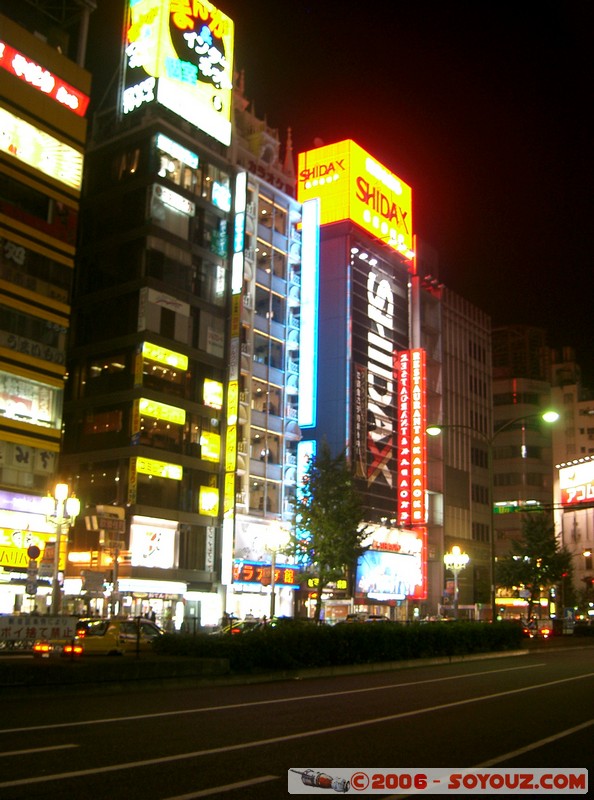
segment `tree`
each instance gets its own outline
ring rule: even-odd
[[[539,600],[541,589],[547,589],[557,584],[563,585],[564,581],[571,575],[572,564],[571,553],[566,549],[558,546],[551,515],[547,512],[528,513],[522,520],[522,540],[512,543],[512,554],[497,561],[496,576],[496,584],[509,589],[521,587],[528,592],[528,620],[532,617],[533,604]]]
[[[300,562],[307,564],[312,574],[318,578],[318,588],[315,618],[319,622],[322,605],[322,593],[329,583],[350,574],[363,550],[361,543],[367,534],[366,526],[362,524],[363,510],[344,452],[334,458],[327,443],[323,442],[317,454],[311,458],[301,486],[294,502],[295,524],[291,539],[290,549]]]

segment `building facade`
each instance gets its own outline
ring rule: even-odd
[[[3,3],[0,19],[0,249],[0,612],[44,610],[51,591],[56,529],[46,518],[41,498],[56,479],[62,431],[66,359],[87,124],[85,116],[89,100],[91,75],[79,65],[76,54],[84,51],[85,28],[80,19],[67,15],[67,26],[46,13],[42,3],[35,13],[28,4]],[[65,569],[66,540],[59,556],[59,569]],[[69,34],[79,29],[79,39]]]

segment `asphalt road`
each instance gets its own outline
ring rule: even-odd
[[[319,770],[333,776],[382,768],[411,770],[411,775],[425,769],[483,767],[594,769],[594,647],[533,651],[525,654],[356,675],[239,685],[218,685],[117,691],[4,695],[0,707],[0,799],[56,798],[108,800],[185,800],[207,798],[274,800],[289,797],[289,787],[304,789],[298,774],[288,772],[290,768]],[[319,790],[326,797],[338,796],[334,790]],[[381,797],[406,796],[387,791]]]

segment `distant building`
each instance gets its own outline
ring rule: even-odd
[[[573,586],[582,610],[589,604],[594,617],[594,574],[593,563],[594,541],[594,391],[582,386],[579,366],[575,363],[575,352],[570,348],[565,348],[559,353],[554,353],[554,385],[552,391],[552,402],[561,415],[561,420],[553,429],[553,453],[555,468],[555,515],[556,529],[559,543],[572,553],[573,575]],[[563,597],[558,598],[563,605]],[[561,591],[567,587],[561,585]]]

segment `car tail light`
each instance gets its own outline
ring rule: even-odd
[[[63,650],[63,654],[68,655],[80,655],[83,653],[83,649],[81,645],[75,644],[65,644]]]
[[[47,643],[35,643],[33,647],[34,652],[41,653],[46,653],[50,652],[50,645]]]
[[[550,635],[551,631],[549,628],[542,628],[541,631],[542,636],[545,638],[546,638]]]

